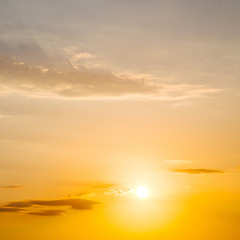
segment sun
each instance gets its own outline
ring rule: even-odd
[[[136,190],[136,195],[140,198],[144,198],[148,197],[149,193],[148,187],[147,189],[145,186],[139,186]]]

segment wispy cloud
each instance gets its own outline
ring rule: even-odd
[[[65,212],[64,210],[41,210],[43,211],[29,212],[27,213],[31,215],[44,216],[58,216]]]
[[[8,186],[0,186],[0,189],[15,189],[22,188],[25,186],[17,185],[10,185]]]
[[[43,206],[69,206],[77,210],[88,210],[92,209],[94,205],[98,204],[100,203],[95,201],[84,199],[71,199],[71,198],[69,199],[50,200],[36,200],[21,202],[12,202],[6,205],[6,207],[20,207]]]
[[[6,212],[11,213],[15,213],[20,212],[26,210],[22,208],[18,208],[12,207],[13,208],[9,207],[1,207],[0,209],[0,213],[5,213]]]
[[[178,173],[197,174],[204,174],[219,173],[225,173],[224,171],[216,169],[173,169],[170,171]]]
[[[140,78],[139,75],[135,78],[120,77],[108,72],[102,73],[85,70],[62,70],[50,68],[42,66],[37,66],[33,67],[12,58],[0,57],[0,85],[1,89],[0,94],[16,94],[41,97],[60,97],[69,98],[104,99],[109,98],[113,99],[136,98],[142,97],[151,99],[164,100],[178,100],[192,98],[203,97],[205,94],[219,92],[219,89],[210,88],[200,85],[178,84],[163,84],[157,81],[149,80],[149,76],[142,75]]]
[[[84,191],[84,192],[73,194],[69,194],[68,197],[71,198],[81,197],[90,198],[95,196],[95,192],[91,191]]]
[[[83,66],[87,68],[90,68],[94,66],[97,66],[97,64],[95,61],[91,61],[96,58],[96,56],[90,53],[81,51],[82,50],[75,46],[73,46],[71,47],[64,48],[64,52],[66,56],[65,58],[66,63],[71,65],[74,69],[81,69]]]
[[[114,187],[116,188],[111,188],[104,192],[105,195],[110,195],[119,196],[127,194],[132,192],[133,190],[132,188],[126,187],[120,188]]]

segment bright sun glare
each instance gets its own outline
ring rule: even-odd
[[[139,198],[144,198],[148,197],[149,193],[149,190],[144,186],[140,186],[136,189],[136,193]]]

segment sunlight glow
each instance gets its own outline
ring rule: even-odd
[[[139,198],[144,198],[148,197],[149,193],[149,190],[144,186],[140,186],[136,189],[136,193]]]

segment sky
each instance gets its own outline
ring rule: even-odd
[[[171,0],[132,0],[128,1],[102,0],[81,1],[77,0],[5,0],[0,3],[0,239],[16,240],[95,239],[178,239],[235,240],[240,238],[239,228],[240,218],[239,204],[240,200],[240,75],[239,71],[240,59],[240,2],[236,0]],[[148,197],[142,199],[136,194],[139,186],[145,186],[149,192]]]

